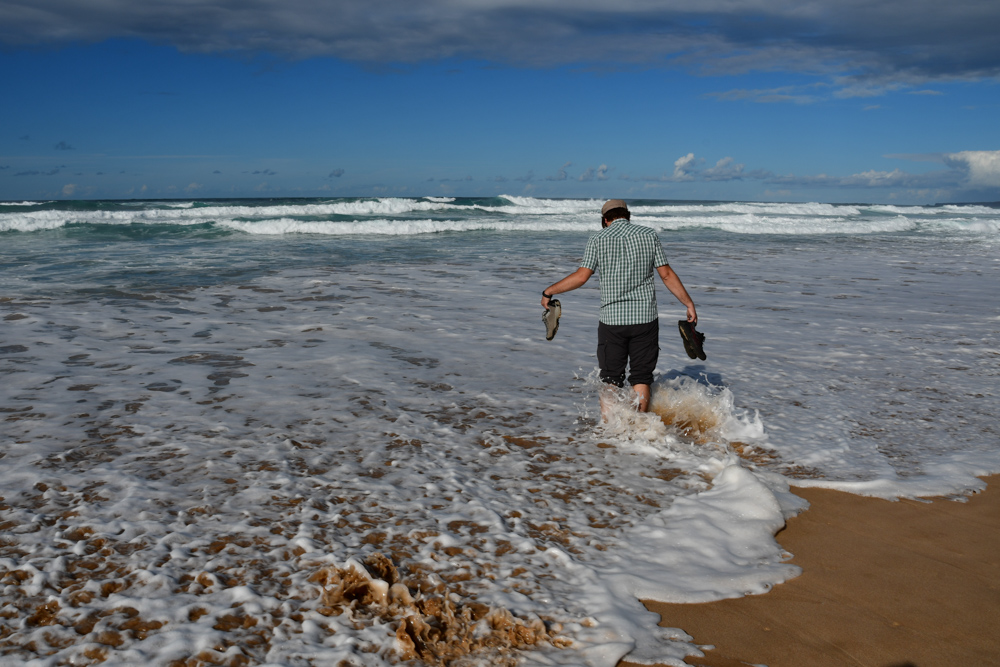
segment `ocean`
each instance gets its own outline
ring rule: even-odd
[[[685,309],[660,288],[661,350],[650,414],[633,413],[624,394],[607,424],[600,421],[595,365],[598,279],[561,297],[563,316],[555,340],[545,341],[539,301],[542,289],[576,269],[588,236],[599,228],[600,201],[503,196],[494,198],[415,198],[7,202],[0,205],[0,587],[0,665],[381,665],[396,664],[613,666],[625,655],[635,662],[675,664],[699,650],[682,628],[660,628],[638,598],[688,603],[761,593],[800,573],[773,537],[786,519],[805,509],[794,488],[815,485],[884,498],[944,496],[960,500],[984,487],[978,476],[1000,472],[1000,207],[985,205],[911,206],[630,200],[634,222],[658,230],[668,259],[697,304],[707,361],[687,358],[675,326]]]

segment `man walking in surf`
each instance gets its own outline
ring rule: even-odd
[[[648,410],[653,373],[658,359],[658,315],[653,279],[654,270],[665,286],[687,308],[687,321],[697,325],[696,307],[680,279],[666,261],[658,235],[648,227],[632,224],[627,204],[621,199],[611,199],[602,206],[602,229],[588,240],[580,268],[543,291],[541,305],[548,311],[550,301],[555,295],[577,289],[586,283],[595,271],[599,271],[601,300],[598,333],[597,355],[601,378],[606,384],[623,387],[626,375],[626,365],[630,371],[628,379],[636,394],[639,412]]]

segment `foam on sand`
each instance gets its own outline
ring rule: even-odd
[[[705,664],[790,664],[823,667],[841,667],[848,655],[856,664],[902,665],[919,656],[920,664],[991,664],[1000,652],[1000,639],[994,631],[999,615],[995,586],[996,554],[1000,544],[1000,494],[995,487],[1000,478],[985,479],[991,488],[960,503],[939,499],[929,502],[904,501],[891,503],[828,490],[813,489],[800,491],[811,503],[809,511],[790,520],[778,540],[796,555],[792,562],[803,567],[808,575],[791,581],[766,595],[717,601],[701,605],[649,604],[668,624],[684,626],[698,643],[710,645]]]

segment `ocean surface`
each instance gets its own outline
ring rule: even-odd
[[[624,394],[607,424],[600,423],[595,365],[598,280],[563,296],[558,336],[546,342],[539,301],[542,289],[577,268],[587,237],[599,228],[599,201],[501,198],[452,198],[15,202],[0,203],[0,665],[255,664],[282,665],[615,665],[619,658],[673,664],[700,650],[681,629],[660,628],[637,598],[692,602],[761,593],[799,573],[772,535],[804,506],[794,487],[821,486],[884,498],[968,495],[984,488],[977,476],[1000,472],[1000,208],[988,206],[900,206],[632,201],[633,222],[658,230],[668,258],[697,303],[708,361],[688,359],[675,326],[685,309],[660,288],[661,351],[650,415],[633,413]]]

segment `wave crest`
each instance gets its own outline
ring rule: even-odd
[[[563,200],[502,195],[495,198],[397,197],[321,200],[297,200],[285,203],[246,201],[101,202],[97,204],[42,202],[53,206],[31,208],[42,203],[28,202],[7,205],[28,208],[0,213],[0,232],[37,232],[75,225],[138,225],[170,227],[209,225],[238,232],[258,235],[305,234],[344,235],[411,235],[444,232],[500,231],[513,232],[562,232],[591,233],[595,231],[601,200]],[[661,231],[702,229],[749,235],[855,235],[908,232],[994,236],[1000,231],[1000,210],[982,206],[902,207],[825,204],[708,203],[637,201],[632,206],[634,222]]]

